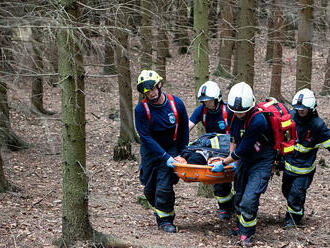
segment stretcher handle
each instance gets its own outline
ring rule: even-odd
[[[185,167],[198,168],[211,169],[214,167],[206,165],[192,164],[187,164],[175,163],[171,163],[175,166],[180,167]],[[228,165],[223,167],[225,168],[223,169],[230,169],[234,167],[232,165]]]

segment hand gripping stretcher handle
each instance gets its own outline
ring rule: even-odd
[[[195,168],[210,169],[210,170],[214,167],[206,165],[192,164],[187,164],[177,163],[173,163],[174,166],[181,167],[188,167]],[[233,166],[231,165],[226,165],[228,166],[224,166],[224,170],[225,170],[233,168]]]

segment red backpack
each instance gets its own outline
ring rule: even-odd
[[[254,115],[261,112],[265,115],[268,120],[273,131],[274,143],[274,149],[276,150],[277,156],[283,156],[294,151],[294,146],[296,139],[296,131],[295,124],[291,117],[287,108],[284,104],[278,102],[274,99],[269,98],[264,102],[260,102],[257,106],[257,111],[252,114],[248,122],[248,125]]]

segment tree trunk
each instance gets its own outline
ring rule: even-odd
[[[176,3],[176,18],[175,22],[176,22],[175,26],[174,35],[174,42],[176,42],[179,46],[179,54],[185,54],[188,52],[188,48],[190,44],[190,42],[187,30],[189,24],[188,17],[188,5],[187,0],[177,0]]]
[[[237,79],[239,82],[243,81],[249,84],[253,89],[254,79],[254,52],[255,42],[256,20],[255,12],[256,10],[256,0],[240,0],[239,3],[238,29],[238,36],[237,34],[238,43],[237,52],[240,58],[238,59],[237,66]]]
[[[127,15],[124,7],[128,0],[124,0],[120,2],[123,4],[123,8],[118,10],[117,13],[118,23],[119,25],[116,32],[116,36],[120,45],[116,46],[116,57],[118,72],[119,97],[120,101],[120,133],[116,147],[114,149],[114,160],[121,160],[128,159],[132,158],[131,146],[131,142],[137,140],[137,135],[135,131],[133,119],[132,92],[131,83],[130,68],[130,64],[128,52],[128,34],[123,28],[125,24],[127,19]]]
[[[156,5],[158,16],[158,17],[156,21],[157,23],[157,39],[156,44],[157,50],[157,54],[155,66],[156,71],[160,74],[163,79],[164,83],[166,84],[168,83],[166,79],[166,57],[170,57],[168,43],[168,39],[166,33],[166,28],[165,23],[167,23],[166,16],[166,11],[168,7],[168,1],[166,0],[158,0],[157,2],[156,0],[157,6]]]
[[[225,0],[220,3],[221,23],[221,27],[219,55],[219,60],[217,68],[214,75],[223,77],[227,78],[231,78],[231,69],[233,50],[235,36],[234,23],[234,4],[235,4],[233,0]]]
[[[195,79],[195,96],[197,96],[198,91],[201,85],[206,82],[209,78],[209,64],[208,33],[208,0],[195,0],[194,3],[194,49],[194,65],[195,73],[194,71]],[[198,190],[197,194],[202,194],[203,196],[207,196],[212,192],[213,194],[213,189],[210,185],[205,187],[205,189],[203,183],[199,183],[199,188],[202,187],[204,188]],[[196,99],[196,107],[200,104]]]
[[[1,151],[0,153],[0,193],[2,193],[6,192],[9,188],[9,184],[6,178],[4,173],[3,166],[4,166],[1,154]]]
[[[195,0],[194,3],[194,46],[194,58],[195,90],[196,96],[201,85],[206,82],[209,78],[209,63],[208,32],[208,1],[204,0]],[[196,98],[196,107],[199,103]]]
[[[296,82],[296,92],[304,88],[308,88],[311,89],[312,62],[312,47],[313,25],[313,4],[314,0],[300,0],[300,8],[298,30],[297,55]]]
[[[218,5],[218,0],[209,0],[209,5],[208,9],[209,13],[209,29],[210,37],[215,38],[217,38],[217,27],[218,15],[217,11]]]
[[[271,65],[273,57],[274,41],[274,15],[272,11],[270,11],[270,13],[268,16],[268,22],[267,39],[266,57],[266,59],[265,57],[266,62],[270,63]]]
[[[141,36],[140,34],[141,40],[142,51],[141,58],[141,70],[145,70],[144,69],[148,70],[152,69],[152,51],[153,53],[152,46],[153,37],[152,30],[152,13],[153,13],[151,8],[152,6],[152,1],[150,0],[141,0],[140,4],[141,4],[142,19],[141,20]]]
[[[32,81],[31,104],[31,108],[32,112],[39,114],[53,115],[56,112],[49,111],[44,109],[43,102],[43,79],[40,75],[44,70],[42,55],[43,48],[44,46],[42,40],[42,32],[36,28],[32,28],[32,41],[33,57],[32,66],[35,73],[35,78],[34,76]]]
[[[329,43],[329,47],[327,61],[325,65],[325,77],[324,82],[321,93],[320,94],[324,96],[325,95],[330,95],[330,42],[327,43]]]
[[[62,173],[63,180],[62,183],[63,192],[62,209],[62,239],[65,245],[70,244],[78,240],[87,240],[92,238],[92,228],[89,220],[88,209],[88,178],[86,172],[86,146],[85,141],[86,137],[85,128],[86,123],[85,116],[85,102],[84,77],[83,58],[81,48],[81,41],[74,29],[69,25],[80,19],[80,6],[76,1],[62,0],[60,2],[62,6],[61,11],[64,12],[61,20],[63,21],[62,25],[69,27],[66,29],[59,29],[58,34],[59,62],[59,71],[61,78],[62,100]],[[67,21],[68,16],[71,20]]]
[[[328,50],[328,54],[327,61],[325,65],[325,77],[324,82],[321,93],[319,94],[324,95],[330,95],[330,41],[328,41],[328,45],[329,49]],[[327,16],[326,21],[328,25],[328,29],[330,32],[330,4],[327,5],[326,16]]]
[[[4,144],[6,144],[9,149],[13,151],[18,151],[22,149],[26,149],[30,146],[19,137],[14,132],[11,127],[9,109],[8,103],[7,88],[7,83],[0,80],[0,127],[3,131],[3,137],[2,137]],[[5,59],[0,59],[0,77],[3,72],[12,72],[13,70],[10,64],[14,60],[11,51],[11,46],[13,46],[11,40],[12,32],[9,30],[0,30],[0,47],[1,45],[0,54],[0,58],[7,58]]]
[[[113,75],[117,73],[117,71],[115,65],[115,57],[114,46],[112,41],[109,37],[113,36],[109,28],[108,31],[109,32],[105,37],[105,45],[104,50],[105,48],[104,57],[105,61],[104,64],[103,73],[107,75]],[[111,18],[109,17],[105,20],[105,25],[110,27],[111,26],[111,22],[108,18]]]
[[[273,42],[274,46],[273,51],[273,57],[272,76],[270,94],[271,97],[274,97],[279,100],[282,101],[281,90],[281,86],[282,64],[282,46],[283,40],[282,35],[283,19],[283,15],[282,11],[283,5],[281,0],[273,0],[275,10],[274,17],[274,32],[273,36],[274,40]]]

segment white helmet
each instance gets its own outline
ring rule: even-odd
[[[222,94],[220,89],[216,83],[212,81],[208,81],[201,85],[200,89],[199,87],[198,96],[198,100],[201,102],[211,100],[218,100],[219,103],[222,99]]]
[[[252,88],[246,83],[245,82],[241,82],[236,84],[230,89],[230,91],[228,95],[228,105],[229,109],[235,113],[242,113],[247,112],[252,108],[255,106],[255,98],[253,94]]]
[[[314,110],[317,104],[316,105],[316,100],[313,92],[309,89],[305,88],[297,92],[292,101],[292,106],[293,104],[294,109],[309,109]]]

